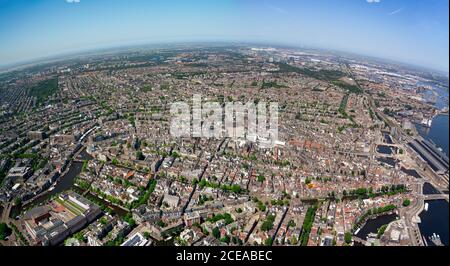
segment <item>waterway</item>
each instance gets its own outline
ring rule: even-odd
[[[395,167],[396,163],[396,160],[394,158],[388,157],[378,157],[377,159],[378,161],[388,165],[392,167]]]
[[[434,118],[432,123],[431,128],[427,128],[420,125],[417,125],[418,132],[423,138],[428,139],[432,141],[439,147],[449,156],[449,115],[439,115]]]
[[[383,135],[384,135],[384,139],[387,144],[393,144],[392,138],[388,133],[384,132]]]
[[[53,190],[47,193],[46,193],[32,201],[32,205],[38,205],[46,201],[55,195],[59,194],[72,188],[75,183],[75,179],[79,176],[82,171],[83,163],[79,161],[75,161],[71,163],[71,164],[66,174],[60,177],[55,186]],[[78,160],[89,160],[93,158],[84,150],[75,158]]]
[[[420,230],[428,245],[433,246],[434,244],[428,239],[434,233],[440,235],[442,243],[447,246],[449,245],[449,203],[444,200],[435,200],[433,201],[425,201],[429,204],[428,211],[424,211],[420,214],[421,222],[419,225]],[[449,156],[449,115],[438,115],[433,120],[431,128],[427,128],[417,124],[418,131],[421,136],[434,142],[439,147]],[[438,95],[435,107],[441,109],[449,106],[449,92],[448,88],[444,88],[431,84],[427,84],[432,86],[433,89]],[[425,183],[423,189],[424,194],[436,194],[437,190],[430,183]]]
[[[449,106],[449,92],[448,88],[445,88],[432,83],[421,83],[418,85],[427,85],[431,86],[432,90],[428,90],[424,93],[425,99],[429,99],[433,97],[434,93],[438,94],[437,95],[435,106],[436,107],[440,109],[444,108]]]
[[[425,184],[424,182],[423,189],[423,193],[424,195],[428,195],[441,194],[440,191],[436,189],[433,185],[427,182]]]
[[[60,178],[52,191],[47,192],[36,198],[30,203],[26,205],[22,206],[14,206],[12,209],[10,214],[11,218],[14,218],[24,210],[41,204],[47,201],[53,196],[68,190],[73,189],[82,194],[84,192],[74,186],[76,177],[82,172],[83,164],[81,161],[93,159],[84,149],[76,159],[80,161],[75,161],[71,164],[67,173],[60,177]],[[123,217],[126,213],[126,211],[120,208],[115,206],[108,202],[90,193],[89,192],[88,198],[90,198],[97,202],[99,202],[113,210],[113,212]]]
[[[378,153],[390,155],[393,154],[393,151],[391,147],[383,145],[379,145],[377,148],[377,151]]]
[[[86,191],[81,189],[81,188],[74,186],[72,189],[81,195],[84,195],[86,198],[94,203],[98,204],[100,206],[104,206],[108,208],[112,211],[111,214],[116,214],[121,217],[128,215],[128,211],[117,206],[105,200],[90,192],[89,191],[86,195],[85,193]]]
[[[11,210],[10,217],[14,218],[19,215],[22,211],[30,208],[34,206],[38,206],[47,201],[53,196],[68,190],[72,188],[75,182],[76,177],[81,173],[82,169],[83,163],[79,162],[73,162],[70,166],[66,174],[60,177],[57,182],[53,190],[45,192],[31,201],[25,205],[17,206],[13,206]]]
[[[436,144],[449,156],[449,115],[439,115],[434,118],[430,129],[417,124],[417,128],[419,132],[424,138],[432,140]],[[448,88],[444,88],[431,83],[425,83],[421,85],[430,85],[434,91],[438,96],[436,100],[435,107],[439,109],[442,109],[449,106],[449,92]],[[430,97],[434,93],[431,91],[425,92],[425,97]]]
[[[173,238],[166,239],[159,241],[155,239],[153,239],[154,242],[156,246],[174,246],[174,238],[172,237]]]
[[[398,219],[398,215],[394,213],[390,214],[388,214],[382,215],[372,219],[369,219],[356,235],[358,237],[362,239],[367,240],[367,236],[371,233],[378,233],[378,229],[382,226],[390,223]]]
[[[407,169],[403,167],[401,167],[401,171],[402,171],[407,174],[414,177],[419,179],[422,178],[418,172],[416,170],[412,169]]]
[[[447,246],[449,245],[449,203],[445,200],[434,200],[432,201],[425,201],[429,204],[428,211],[423,211],[420,215],[421,222],[419,225],[420,230],[426,241],[429,246],[435,246],[428,238],[435,233],[440,236],[442,243]]]

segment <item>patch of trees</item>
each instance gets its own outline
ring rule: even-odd
[[[348,192],[344,190],[343,193],[343,198],[357,198],[362,199],[373,198],[379,196],[387,195],[390,196],[398,194],[407,192],[406,186],[404,184],[400,184],[398,185],[384,186],[380,189],[376,191],[373,190],[373,188],[359,188]]]
[[[55,77],[50,79],[41,81],[29,86],[27,89],[29,95],[37,98],[37,103],[38,105],[43,103],[49,97],[55,93],[58,89],[58,77]]]
[[[266,219],[261,226],[261,230],[268,232],[268,231],[272,230],[274,225],[275,217],[274,215],[268,215]]]
[[[214,223],[221,220],[224,220],[226,225],[233,223],[234,221],[230,214],[229,213],[225,213],[223,214],[219,214],[215,215],[212,217],[207,219],[208,222]]]
[[[0,240],[6,240],[6,236],[7,237],[12,234],[12,229],[7,226],[8,225],[4,223],[0,223]]]
[[[300,235],[300,236],[299,240],[302,246],[306,246],[308,242],[310,233],[314,220],[315,214],[317,210],[317,205],[312,205],[314,206],[309,207],[305,216],[305,217]]]

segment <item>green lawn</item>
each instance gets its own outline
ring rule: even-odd
[[[56,201],[60,204],[64,206],[66,208],[71,212],[75,214],[75,215],[79,215],[83,213],[84,211],[84,210],[80,208],[80,207],[73,203],[69,201],[64,201],[59,198],[57,198]]]

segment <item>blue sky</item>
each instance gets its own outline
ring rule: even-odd
[[[436,69],[448,72],[449,64],[449,55],[448,0],[207,0],[28,0],[0,0],[0,65],[6,64],[68,52],[104,47],[112,45],[174,41],[231,41],[262,42],[309,46],[344,51],[390,59]]]

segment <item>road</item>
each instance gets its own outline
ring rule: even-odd
[[[413,246],[422,246],[424,245],[418,224],[420,218],[417,216],[423,211],[424,201],[422,197],[419,197],[411,201],[411,205],[407,208],[403,208],[399,209],[399,214],[401,218],[406,224],[410,239]]]
[[[448,203],[449,199],[449,195],[447,194],[433,194],[431,195],[426,195],[424,196],[424,200],[446,200]]]
[[[11,210],[12,206],[12,204],[10,203],[6,203],[5,207],[4,205],[3,208],[4,206],[3,212],[1,218],[1,222],[2,222],[6,223],[9,219],[9,214]]]

